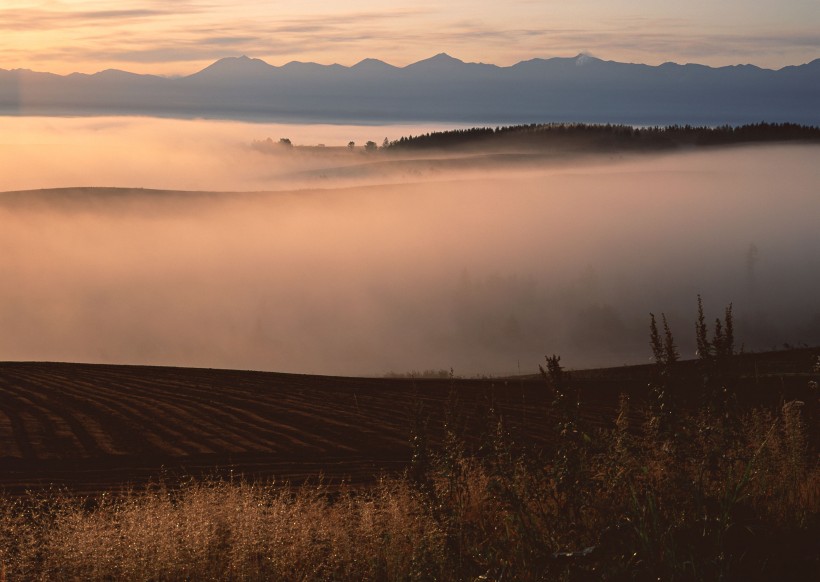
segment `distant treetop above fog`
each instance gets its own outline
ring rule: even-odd
[[[589,150],[645,150],[678,148],[682,147],[771,142],[820,142],[820,127],[806,126],[789,123],[762,123],[738,126],[723,125],[716,127],[680,125],[645,127],[635,127],[626,125],[567,123],[551,123],[494,127],[480,127],[428,133],[417,136],[407,136],[389,143],[388,149],[402,150],[411,149],[477,148],[492,147],[496,149],[541,149],[559,147],[563,150],[570,148]]]

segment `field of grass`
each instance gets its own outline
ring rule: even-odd
[[[788,373],[734,378],[728,385],[736,396],[713,401],[680,398],[674,415],[667,416],[646,384],[658,380],[651,367],[496,380],[339,378],[219,370],[10,362],[0,365],[0,478],[7,493],[0,502],[0,573],[4,580],[363,580],[585,580],[589,579],[740,580],[811,580],[820,567],[820,476],[817,435],[818,396],[808,383],[813,353],[795,352]],[[769,370],[783,356],[761,356],[755,368]],[[696,375],[681,371],[680,381],[693,382]]]

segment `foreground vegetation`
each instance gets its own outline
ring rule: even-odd
[[[571,428],[548,464],[517,453],[500,420],[483,456],[467,455],[457,438],[426,460],[420,447],[412,470],[403,478],[383,480],[376,488],[364,492],[328,487],[320,483],[297,488],[234,482],[194,482],[173,491],[159,486],[112,499],[104,494],[92,502],[52,495],[4,501],[0,514],[0,555],[7,579],[260,580],[459,580],[622,579],[708,580],[807,579],[817,569],[818,511],[818,468],[812,465],[798,405],[790,402],[777,414],[755,410],[732,423],[703,414],[691,417],[686,433],[664,440],[650,427],[633,435],[626,425],[626,402],[613,430],[588,442]]]
[[[742,380],[732,374],[733,330],[730,307],[709,339],[701,311],[697,327],[702,372],[696,386],[676,376],[677,353],[671,331],[652,320],[651,342],[656,364],[646,411],[632,410],[625,396],[609,429],[591,428],[582,418],[583,403],[557,357],[549,357],[542,372],[553,403],[544,413],[555,430],[550,444],[534,447],[510,429],[503,415],[488,405],[483,437],[465,437],[466,420],[453,392],[444,413],[442,445],[431,448],[429,418],[420,404],[410,427],[412,457],[404,474],[383,478],[374,488],[356,489],[317,482],[299,487],[238,481],[193,481],[173,488],[159,484],[120,495],[78,499],[54,493],[4,499],[0,508],[0,560],[4,579],[253,580],[574,580],[600,579],[727,580],[812,579],[820,567],[820,470],[817,443],[807,419],[817,418],[817,388],[805,400],[784,402],[774,408],[747,408],[738,396]],[[698,406],[683,406],[682,390],[700,399]]]

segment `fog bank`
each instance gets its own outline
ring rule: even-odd
[[[140,117],[0,117],[0,191],[78,186],[150,188],[183,190],[230,191],[279,190],[321,183],[321,173],[310,174],[314,170],[358,165],[372,161],[361,149],[368,140],[381,144],[385,138],[392,140],[408,135],[451,129],[453,125],[395,125],[373,126],[349,125],[299,125],[201,120],[181,120]],[[252,147],[254,141],[263,141],[269,138],[275,143],[284,138],[299,146],[326,146],[318,156],[316,151],[274,149],[273,155]],[[357,146],[353,156],[346,148],[351,140]]]
[[[649,360],[648,312],[667,313],[684,356],[693,357],[696,294],[702,294],[711,320],[734,301],[738,340],[749,349],[803,343],[820,344],[820,230],[815,222],[820,213],[820,147],[740,148],[511,171],[489,167],[467,173],[441,171],[414,182],[403,173],[386,183],[340,187],[326,180],[320,188],[253,194],[199,194],[86,190],[0,194],[0,360],[57,360],[238,368],[333,374],[379,374],[429,368],[453,368],[458,375],[534,372],[545,354],[557,353],[571,367],[644,362]],[[243,175],[248,166],[216,163],[223,151],[191,157],[190,163],[213,187],[191,182],[175,161],[155,176],[149,172],[163,163],[136,141],[131,146],[152,163],[133,166],[146,177],[144,185],[126,181],[121,168],[97,182],[112,160],[85,161],[75,184],[222,190],[277,189],[257,176]],[[244,150],[234,156],[263,161],[272,174],[284,174],[270,156]],[[47,174],[69,163],[55,158],[43,171]]]

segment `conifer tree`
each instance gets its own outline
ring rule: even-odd
[[[732,303],[730,303],[726,309],[724,321],[725,327],[725,334],[724,338],[726,354],[728,356],[732,356],[735,354],[734,337],[734,329],[732,309]]]
[[[699,293],[697,297],[698,305],[698,318],[696,324],[696,337],[697,353],[700,360],[707,361],[710,359],[711,351],[710,344],[708,338],[708,332],[705,320],[702,298]]]
[[[673,336],[665,314],[662,314],[662,318],[664,329],[664,348],[663,350],[667,366],[674,364],[679,360],[679,353],[675,344]]]
[[[652,349],[653,357],[656,364],[661,365],[664,359],[664,351],[654,314],[650,312],[650,342]]]

